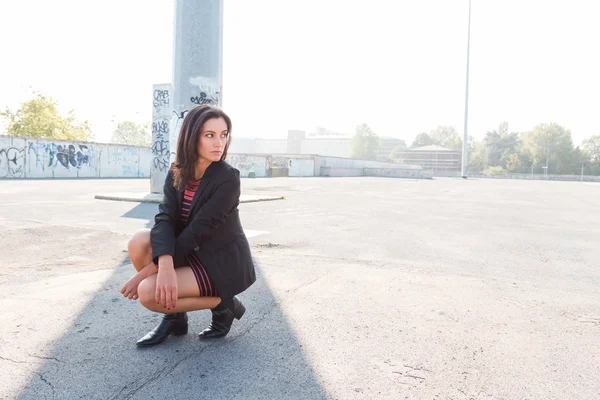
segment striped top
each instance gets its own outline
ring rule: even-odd
[[[196,180],[190,180],[184,192],[184,196],[182,204],[181,213],[180,217],[183,223],[187,225],[190,210],[190,206],[193,198],[201,180],[202,179]]]

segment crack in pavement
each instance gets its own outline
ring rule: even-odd
[[[36,372],[34,373],[37,374],[43,382],[47,384],[52,389],[53,397],[56,394],[55,389],[51,382],[46,379],[43,375],[42,373]]]
[[[257,325],[265,320],[267,316],[273,312],[276,308],[277,300],[272,300],[268,306],[269,308],[268,310],[246,329],[232,339],[232,342],[244,336]],[[290,288],[284,292],[286,294],[295,292],[301,288],[307,286],[330,274],[328,273],[323,275],[319,276],[312,280],[304,283],[294,288]]]
[[[64,363],[65,362],[58,359],[55,357],[50,357],[40,356],[36,355],[28,354],[29,357],[32,357],[45,360],[53,360],[62,363]]]
[[[269,305],[270,306],[269,310],[256,320],[255,322],[242,332],[236,336],[231,340],[232,342],[240,338],[250,331],[251,330],[258,324],[264,321],[269,314],[273,312],[276,308],[277,301],[273,300]]]
[[[206,346],[199,351],[194,351],[178,360],[173,363],[165,368],[156,372],[146,379],[140,384],[133,388],[122,397],[120,397],[123,392],[131,385],[136,385],[139,381],[135,381],[130,383],[130,385],[125,385],[115,396],[111,397],[111,400],[115,400],[120,398],[129,399],[133,397],[136,393],[151,383],[156,383],[168,375],[179,365],[193,356],[201,354],[209,348],[214,346],[218,343],[213,343]]]
[[[28,364],[28,362],[26,361],[18,361],[8,358],[0,356],[0,359],[3,360],[8,361],[19,364]]]

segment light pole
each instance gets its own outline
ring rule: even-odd
[[[549,132],[547,135],[547,144],[546,161],[546,167],[545,165],[546,171],[546,178],[547,180],[549,173],[548,175],[548,171],[549,151]]]
[[[466,82],[465,106],[464,123],[464,135],[463,142],[462,161],[461,172],[462,178],[467,178],[467,169],[468,161],[467,157],[468,141],[467,125],[468,119],[468,105],[469,83],[469,67],[470,45],[470,33],[471,11],[471,0],[469,0],[468,32],[467,55]]]

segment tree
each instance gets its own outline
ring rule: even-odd
[[[400,159],[399,153],[405,152],[407,149],[407,145],[402,139],[401,143],[394,147],[390,154],[388,158],[393,161],[396,161]]]
[[[356,159],[369,160],[375,160],[381,143],[379,137],[364,123],[357,126],[355,134],[352,139],[351,148],[351,157]]]
[[[499,126],[497,130],[487,132],[486,136],[483,140],[486,148],[486,155],[485,164],[488,166],[500,166],[503,168],[513,171],[515,169],[510,169],[507,164],[510,158],[511,167],[516,168],[524,163],[520,155],[520,139],[518,133],[508,133],[508,122],[502,122]],[[519,157],[519,162],[516,161],[515,156]]]
[[[7,134],[11,136],[24,136],[65,140],[91,141],[93,137],[88,121],[79,122],[73,110],[69,111],[66,117],[61,116],[57,108],[57,102],[39,92],[35,92],[32,99],[21,104],[20,108],[14,113],[7,107],[6,110],[0,113],[3,118],[8,121]]]
[[[462,140],[460,136],[453,126],[446,126],[442,125],[432,130],[428,134],[434,144],[447,148],[461,151],[462,147]]]
[[[485,140],[477,141],[471,136],[469,136],[468,149],[468,168],[470,172],[481,172],[485,169],[487,165],[486,160],[486,149]]]
[[[419,133],[421,134],[417,135],[410,148],[414,148],[421,147],[433,144],[433,140],[431,139],[427,133]]]
[[[138,125],[131,121],[120,121],[117,125],[112,137],[112,142],[115,143],[150,147],[152,141],[152,135],[150,131],[150,123]]]
[[[527,156],[528,160],[536,165],[545,166],[548,159],[549,174],[568,174],[577,172],[577,164],[581,155],[573,147],[572,139],[570,131],[563,127],[555,123],[543,124],[538,125],[531,131],[525,134],[523,142],[523,153]]]
[[[589,163],[597,166],[597,173],[600,172],[600,135],[596,135],[591,137],[584,140],[582,144],[582,151],[587,159]]]

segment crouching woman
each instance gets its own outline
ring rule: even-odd
[[[138,231],[129,242],[128,250],[133,265],[137,272],[121,289],[121,294],[130,299],[139,299],[141,304],[150,311],[163,314],[161,323],[136,342],[138,346],[148,346],[162,343],[170,334],[181,335],[188,333],[188,312],[210,308],[213,322],[199,335],[202,340],[226,336],[234,320],[242,317],[246,308],[236,296],[252,285],[256,279],[250,248],[239,219],[240,173],[225,161],[231,137],[231,120],[221,109],[205,105],[190,109],[183,121],[177,144],[176,158],[167,175],[164,187],[164,197],[152,228]]]

